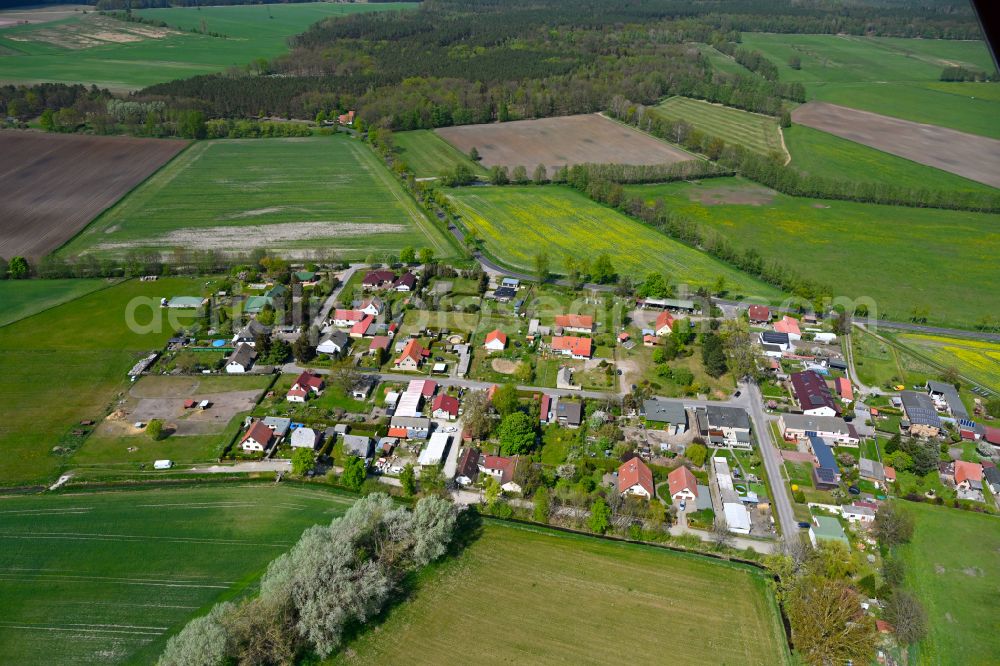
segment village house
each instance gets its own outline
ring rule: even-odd
[[[899,396],[905,419],[900,425],[902,429],[907,430],[911,436],[926,438],[937,437],[941,432],[942,424],[932,400],[929,395],[912,391],[901,391]]]
[[[966,491],[982,491],[983,469],[981,464],[957,460],[954,463],[954,482],[956,489]]]
[[[884,466],[878,461],[862,457],[858,461],[859,477],[874,482],[872,483],[881,484],[885,483],[885,479]]]
[[[583,408],[583,403],[560,398],[556,401],[555,414],[555,419],[559,424],[569,428],[578,428],[582,422]]]
[[[331,322],[333,326],[340,327],[350,327],[364,319],[365,315],[360,310],[348,309],[335,309]]]
[[[410,439],[427,439],[430,433],[431,423],[430,418],[420,417],[393,416],[390,422],[389,436]]]
[[[688,425],[687,411],[684,407],[683,403],[654,397],[643,402],[642,413],[648,424],[655,428],[663,426],[667,433],[673,435],[679,435],[687,431]]]
[[[275,440],[274,431],[263,422],[259,420],[252,423],[243,437],[240,442],[240,447],[247,452],[262,452],[268,450]]]
[[[850,402],[854,400],[853,392],[853,388],[849,379],[845,377],[839,377],[835,380],[835,384],[839,397],[846,402]]]
[[[969,414],[954,385],[944,382],[928,380],[926,386],[928,394],[934,403],[936,408],[949,414],[956,419],[967,419]]]
[[[257,357],[257,353],[253,346],[242,342],[233,352],[228,359],[225,368],[227,374],[242,374],[249,371]]]
[[[752,441],[750,435],[750,421],[745,409],[710,405],[706,409],[708,436],[711,444],[728,448],[748,450],[752,449]]]
[[[834,541],[839,542],[849,547],[849,541],[840,523],[836,518],[829,516],[813,516],[813,524],[809,530],[809,537],[813,547],[817,547],[820,541]]]
[[[983,466],[983,479],[985,484],[989,486],[991,492],[996,496],[1000,491],[1000,470],[995,466]]]
[[[487,334],[483,347],[488,351],[493,352],[503,351],[506,347],[507,343],[507,335],[498,329],[496,329]]]
[[[372,270],[365,275],[362,281],[362,288],[368,290],[381,290],[389,288],[395,281],[396,277],[393,271],[389,270]]]
[[[311,428],[302,426],[292,431],[290,439],[290,446],[293,448],[306,448],[313,451],[319,440],[319,434]]]
[[[812,474],[815,487],[821,490],[830,490],[838,488],[841,478],[841,472],[832,449],[820,438],[813,435],[808,437],[816,462]]]
[[[489,455],[485,455],[480,458],[478,466],[480,472],[490,475],[500,483],[500,487],[504,492],[515,493],[521,493],[521,486],[514,480],[517,467],[519,463],[519,457],[509,457]]]
[[[411,339],[406,343],[400,356],[394,361],[394,370],[411,371],[418,371],[425,358],[429,356],[429,350],[425,349],[417,339]]]
[[[636,457],[623,463],[618,469],[618,492],[623,496],[632,495],[649,499],[653,498],[655,490],[652,473],[647,465],[640,458]]]
[[[551,345],[551,349],[555,352],[580,360],[590,359],[592,352],[592,340],[588,338],[569,336],[557,336],[552,338]]]
[[[804,440],[810,435],[814,435],[842,446],[859,446],[860,438],[852,425],[847,423],[840,417],[803,415],[797,414],[781,414],[778,421],[783,437],[787,440],[797,439]]]
[[[839,410],[823,378],[813,370],[802,371],[790,374],[790,382],[799,407],[803,414],[814,416],[827,416],[831,417],[839,415]]]
[[[442,393],[434,397],[432,404],[432,417],[438,419],[446,419],[452,421],[456,419],[458,415],[460,404],[458,398]]]
[[[876,512],[872,508],[865,506],[853,505],[841,506],[841,513],[848,522],[854,524],[868,525],[872,523],[876,516]]]
[[[791,345],[788,334],[771,331],[762,331],[759,335],[759,341],[763,348],[765,356],[776,358],[781,358],[784,353],[791,350]]]
[[[271,333],[270,327],[263,325],[255,319],[252,319],[236,333],[232,339],[233,345],[245,344],[255,348],[257,336],[269,337]]]
[[[395,292],[411,292],[415,289],[417,280],[415,275],[409,271],[405,272],[394,281],[392,287]]]
[[[342,448],[345,455],[350,455],[364,459],[368,459],[372,457],[373,449],[373,441],[369,436],[359,435],[344,434],[342,437]]]
[[[375,329],[375,323],[374,316],[370,315],[365,315],[362,320],[354,324],[350,329],[348,334],[351,338],[358,339],[363,338],[367,336],[372,335]]]
[[[776,322],[773,327],[774,331],[780,333],[786,333],[791,341],[801,340],[801,333],[798,320],[786,315],[780,320]]]
[[[316,351],[327,355],[338,356],[344,353],[347,349],[350,342],[350,337],[344,331],[334,330],[324,337],[317,346]]]
[[[670,335],[675,321],[673,315],[667,311],[662,311],[655,320],[654,329],[656,336],[665,336]]]
[[[689,501],[696,501],[698,496],[697,480],[689,469],[683,465],[669,472],[668,479],[668,483],[671,500],[684,502]]]
[[[366,400],[378,382],[378,378],[373,375],[365,375],[358,379],[351,388],[350,393],[355,400]]]
[[[286,395],[286,400],[290,402],[304,403],[310,394],[321,395],[325,386],[324,380],[320,375],[304,371],[295,380]]]
[[[561,328],[564,332],[593,333],[594,327],[594,321],[592,316],[586,315],[568,314],[566,315],[559,315],[555,317],[555,326]]]
[[[479,472],[479,461],[481,454],[480,450],[473,447],[466,447],[459,459],[455,479],[457,485],[464,487],[474,484],[478,478]]]
[[[372,337],[368,349],[366,353],[370,355],[374,355],[382,351],[387,351],[390,344],[390,340],[389,336],[377,335]]]
[[[771,313],[769,307],[762,305],[750,305],[748,309],[748,316],[750,324],[759,325],[764,325],[771,321]]]
[[[361,302],[360,310],[363,314],[375,317],[379,316],[382,312],[384,308],[384,302],[378,296],[374,296]]]

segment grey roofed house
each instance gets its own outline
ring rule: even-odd
[[[847,370],[848,366],[846,362],[842,359],[835,358],[831,358],[827,361],[830,368],[841,370]]]
[[[926,387],[930,395],[940,395],[948,406],[948,409],[952,416],[957,419],[968,418],[968,413],[965,406],[962,402],[958,392],[952,384],[928,379]]]
[[[990,486],[991,490],[995,493],[1000,490],[1000,470],[995,467],[983,467],[983,481]]]
[[[738,408],[710,405],[706,408],[708,423],[710,428],[717,428],[750,429],[750,420],[745,410]]]
[[[565,420],[567,425],[576,426],[580,425],[582,420],[583,406],[582,402],[569,401],[561,399],[557,402],[556,411],[556,418],[560,420]]]
[[[362,458],[367,458],[371,457],[372,447],[372,439],[366,436],[354,435],[344,435],[342,438],[344,454],[353,455]]]
[[[257,356],[255,348],[242,342],[229,357],[227,364],[236,364],[245,369],[250,367],[250,366]]]
[[[351,339],[345,331],[339,330],[333,330],[323,338],[318,347],[324,347],[328,341],[341,350],[345,349]]]
[[[912,424],[922,425],[935,427],[940,429],[942,424],[931,399],[927,394],[919,393],[911,391],[902,391],[899,395],[907,420]]]
[[[709,486],[704,484],[697,484],[697,492],[695,508],[698,510],[713,509],[711,493]]]
[[[269,335],[271,331],[270,327],[260,323],[255,319],[251,319],[233,338],[234,343],[242,341],[249,342],[253,342],[258,335]]]
[[[862,478],[871,479],[882,482],[885,480],[884,467],[880,462],[866,458],[860,458],[858,462],[859,474]]]
[[[288,431],[290,427],[291,421],[289,418],[282,417],[266,416],[263,420],[264,424],[273,430],[275,437],[279,438],[284,436]]]
[[[643,410],[646,420],[651,421],[674,424],[687,423],[687,414],[685,409],[683,403],[676,401],[669,401],[656,398],[652,398],[644,401],[643,406]]]

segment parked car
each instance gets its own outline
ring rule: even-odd
[[[739,398],[741,395],[741,391],[739,390],[737,390],[733,395],[734,398]]]
[[[802,522],[798,522],[798,527],[802,529],[808,529],[811,527],[811,523],[810,523],[806,521],[800,521]]]

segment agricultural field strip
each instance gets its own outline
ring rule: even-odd
[[[774,118],[708,102],[681,97],[672,97],[650,109],[653,114],[669,120],[683,120],[689,123],[695,128],[709,135],[723,139],[728,143],[739,144],[764,155],[777,151],[790,158],[784,146],[777,122]]]

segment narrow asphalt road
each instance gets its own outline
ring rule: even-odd
[[[762,396],[756,383],[744,383],[742,399],[746,401],[743,406],[748,408],[752,418],[754,430],[756,431],[762,460],[769,477],[772,499],[783,537],[787,542],[794,543],[799,539],[797,526],[788,489],[781,474],[782,466],[780,453],[772,440],[772,436],[768,421],[763,410]]]

